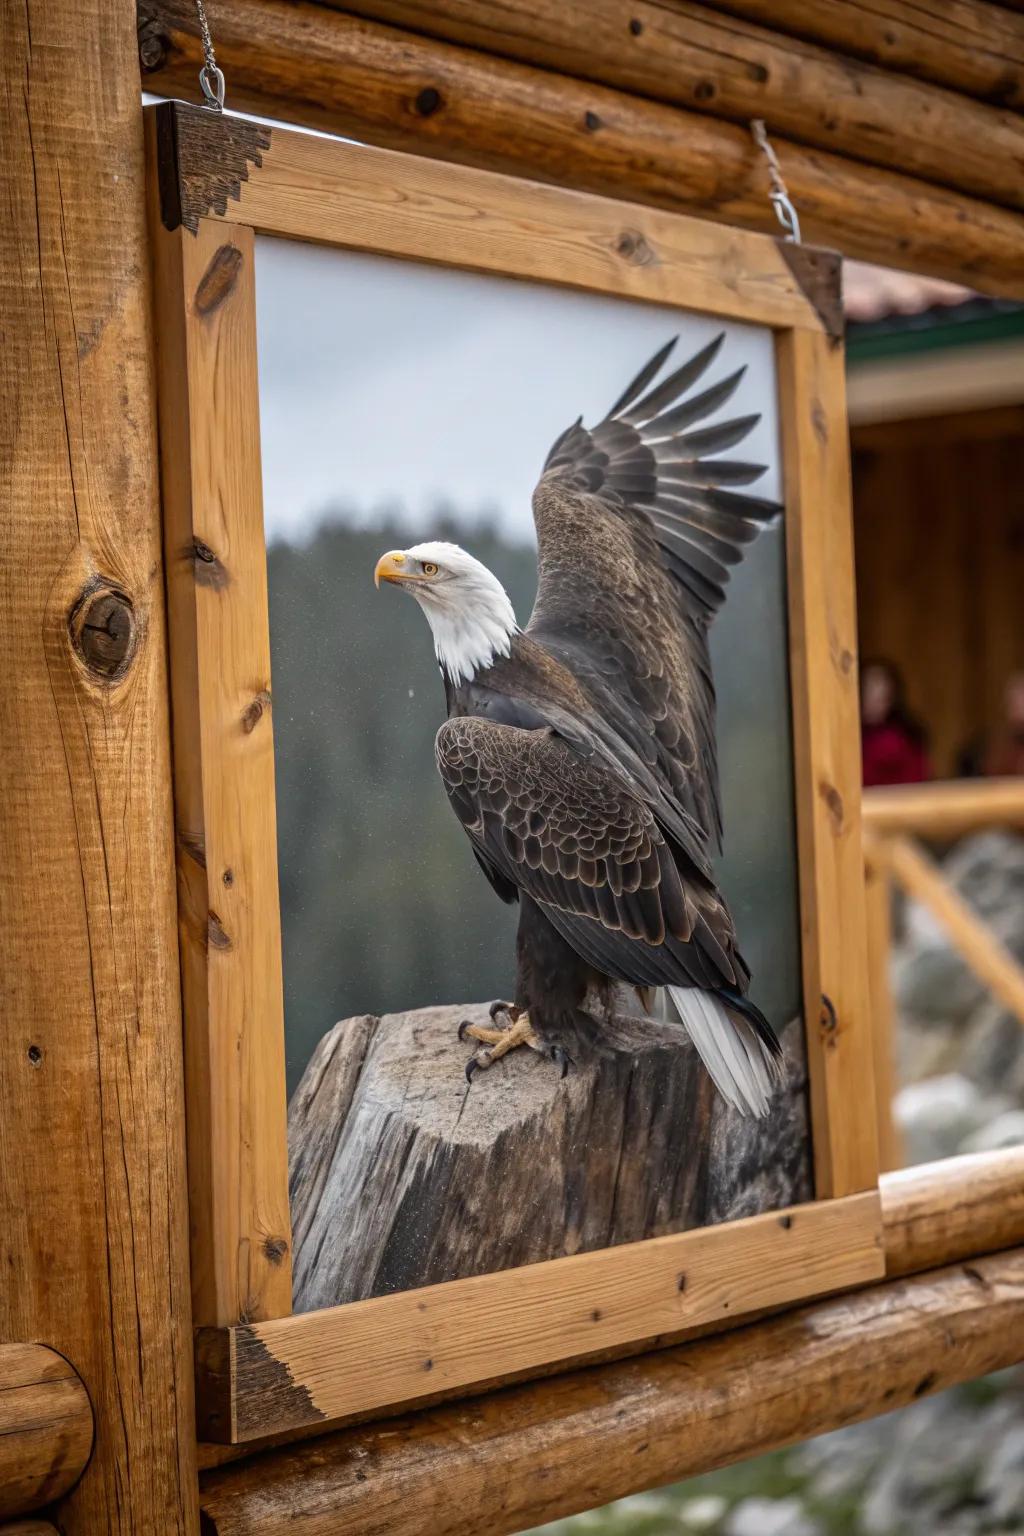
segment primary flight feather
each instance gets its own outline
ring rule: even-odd
[[[779,507],[740,490],[764,473],[760,465],[715,457],[741,442],[759,418],[753,415],[707,424],[734,394],[744,370],[706,382],[724,341],[721,336],[680,366],[664,374],[674,340],[652,357],[600,423],[588,429],[579,419],[554,442],[532,499],[538,543],[538,592],[529,624],[521,631],[504,588],[487,568],[456,545],[432,541],[381,556],[375,578],[408,589],[426,613],[445,685],[448,715],[436,738],[437,763],[448,797],[492,886],[504,900],[520,902],[516,998],[508,1028],[467,1029],[481,1043],[469,1066],[487,1064],[524,1042],[567,1062],[567,1043],[580,1037],[588,993],[609,993],[611,983],[666,987],[722,1097],[744,1113],[764,1115],[780,1073],[781,1048],[771,1026],[746,995],[750,977],[710,861],[721,837],[713,688],[707,634],[732,566]]]

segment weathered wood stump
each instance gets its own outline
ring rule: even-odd
[[[364,1015],[339,1022],[321,1041],[291,1101],[289,1120],[295,1307],[302,1311],[637,1240],[785,1206],[810,1196],[810,1155],[802,1032],[796,1023],[786,1030],[787,1082],[766,1122],[743,1121],[719,1100],[681,1025],[648,1019],[623,1017],[605,1034],[608,1050],[561,1078],[553,1063],[523,1047],[466,1082],[463,1069],[472,1042],[458,1042],[457,1026],[464,1017],[487,1023],[487,1005],[436,1007],[379,1017]]]

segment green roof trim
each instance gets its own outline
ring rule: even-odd
[[[846,350],[848,363],[854,365],[918,353],[1007,341],[1024,336],[1024,305],[1005,305],[989,300],[971,300],[952,309],[934,309],[918,315],[889,317],[877,322],[850,324],[847,329]]]

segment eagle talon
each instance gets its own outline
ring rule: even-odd
[[[467,1030],[470,1026],[472,1021],[468,1019],[464,1019],[458,1024],[457,1035],[458,1042],[464,1042]]]
[[[507,1015],[511,1022],[515,1023],[518,1018],[519,1010],[516,1004],[502,1000],[496,1000],[490,1004],[488,1012],[492,1021],[496,1020],[499,1014]]]
[[[471,1083],[474,1074],[480,1065],[480,1063],[475,1055],[470,1057],[465,1064],[465,1075],[467,1083]]]
[[[571,1057],[561,1046],[554,1045],[549,1048],[548,1053],[552,1061],[560,1067],[560,1080],[564,1080],[569,1070],[574,1064]]]

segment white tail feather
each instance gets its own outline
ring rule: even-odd
[[[728,1104],[740,1112],[760,1118],[767,1114],[773,1089],[780,1079],[779,1066],[748,1021],[736,1013],[730,1013],[718,997],[701,989],[672,986],[667,989],[683,1023],[718,1091]]]

